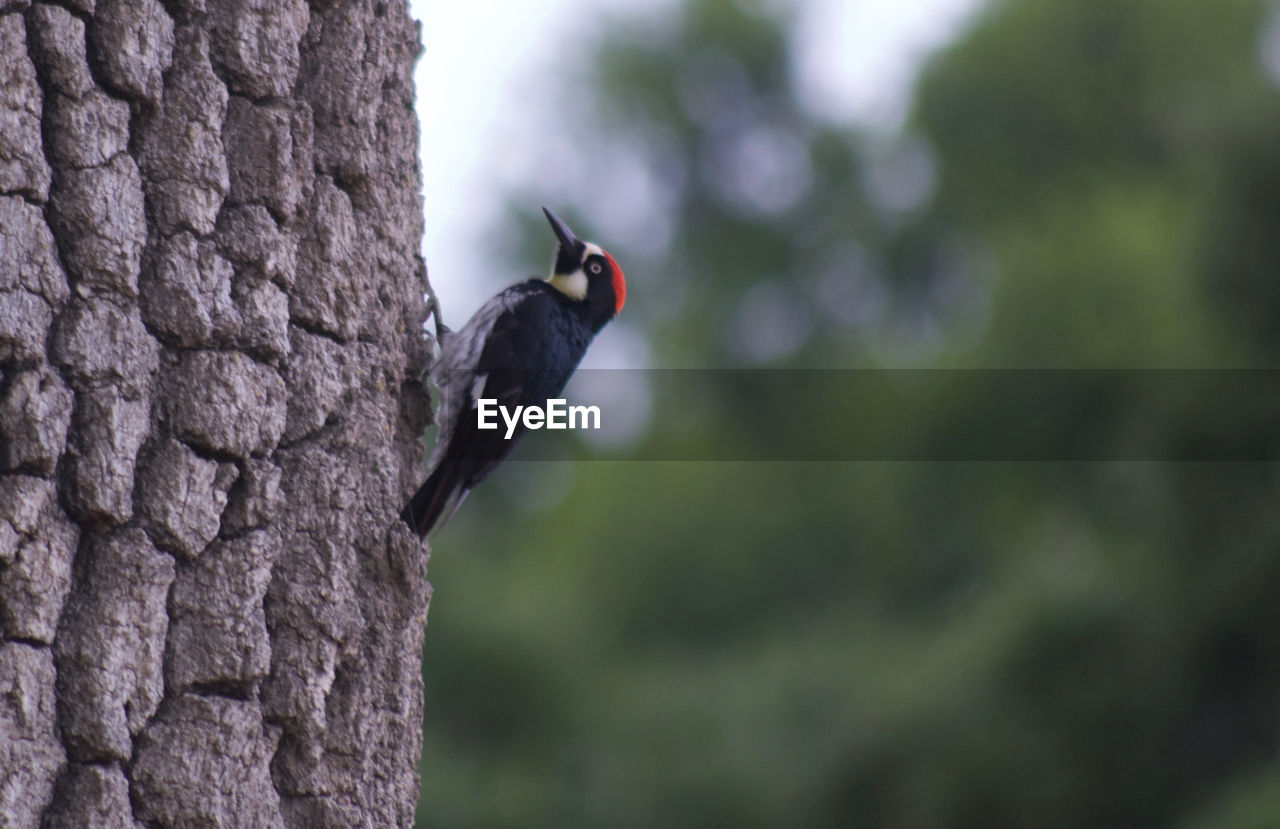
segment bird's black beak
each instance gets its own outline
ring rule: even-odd
[[[577,247],[579,243],[578,239],[565,223],[556,216],[547,208],[543,206],[543,211],[547,218],[556,236],[563,246],[571,250]]]

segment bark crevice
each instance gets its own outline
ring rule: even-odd
[[[0,273],[0,738],[19,777],[0,793],[0,810],[18,825],[408,826],[416,797],[421,714],[420,644],[429,593],[422,550],[395,516],[421,462],[420,431],[428,411],[412,382],[428,354],[420,332],[425,284],[411,74],[419,46],[404,3],[310,7],[301,0],[62,0],[9,4],[0,15],[0,122],[10,125],[0,137],[0,223],[10,235]]]

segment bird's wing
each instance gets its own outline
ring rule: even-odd
[[[539,308],[540,302],[555,303],[549,294],[544,293],[499,314],[490,326],[467,391],[466,400],[453,424],[449,442],[440,461],[455,466],[459,488],[467,489],[484,479],[512,450],[525,430],[522,422],[517,423],[508,439],[506,421],[496,416],[497,429],[480,429],[478,423],[478,401],[482,398],[490,399],[513,414],[518,406],[545,406],[547,398],[560,394],[575,365],[547,365],[544,361],[547,337],[553,335],[550,326],[531,322],[554,304]]]
[[[453,434],[457,423],[480,396],[494,396],[482,393],[486,374],[481,365],[483,351],[497,321],[505,314],[509,315],[511,311],[530,291],[529,282],[513,285],[492,297],[476,311],[461,330],[450,333],[431,369],[432,379],[441,395],[437,407],[437,422],[440,428],[435,445],[427,465],[430,470],[437,468],[443,459],[445,450],[453,441]]]
[[[444,462],[453,462],[459,466],[460,483],[469,488],[487,476],[510,452],[524,430],[522,424],[517,425],[510,439],[506,438],[507,426],[499,415],[496,419],[498,429],[480,429],[478,417],[479,399],[486,398],[513,413],[517,406],[528,405],[528,393],[539,372],[522,368],[519,338],[521,322],[514,309],[509,309],[497,317],[491,325],[463,404],[453,427]]]

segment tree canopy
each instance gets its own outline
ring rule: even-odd
[[[1280,766],[1275,765],[1280,687],[1280,478],[1264,444],[1253,462],[1168,461],[1200,435],[1172,374],[1138,378],[1132,440],[1108,460],[929,462],[510,462],[434,542],[422,798],[437,826],[1261,826],[1280,818]],[[633,235],[605,241],[633,280],[625,320],[651,344],[653,366],[808,368],[1268,368],[1277,360],[1280,241],[1269,212],[1280,200],[1280,96],[1267,67],[1268,6],[1249,0],[1007,0],[991,3],[961,37],[928,60],[901,133],[889,137],[821,119],[796,100],[791,13],[775,4],[688,0],[661,26],[615,21],[592,54],[579,133],[593,177],[549,167],[545,187],[573,194],[584,236],[603,189],[618,186],[647,210]],[[899,424],[888,410],[849,423],[814,406],[758,407],[732,387],[732,372],[700,371],[710,406],[658,399],[635,457],[671,457],[662,447],[699,445],[705,457],[734,456],[724,407],[820,442],[853,431],[902,434],[927,447],[973,411],[963,381],[939,393],[932,415]],[[519,261],[546,256],[533,193],[514,193]],[[1042,405],[1031,434],[1068,434],[1090,416],[1080,405]],[[996,408],[978,414],[1005,429],[1029,428]]]

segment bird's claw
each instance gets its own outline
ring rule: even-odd
[[[444,340],[454,332],[443,322],[442,311],[438,297],[432,289],[430,296],[431,304],[431,312],[436,333],[436,340],[438,344],[443,345]]]

